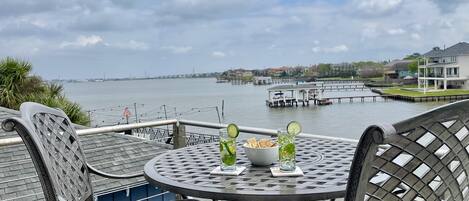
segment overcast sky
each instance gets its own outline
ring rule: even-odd
[[[84,0],[0,0],[0,57],[11,56],[26,59],[33,63],[35,73],[49,79],[63,78],[117,77],[176,74],[184,73],[222,71],[233,67],[260,68],[273,66],[365,60],[385,60],[399,58],[414,52],[424,53],[434,46],[448,46],[461,41],[469,41],[469,1],[460,0],[303,0]]]

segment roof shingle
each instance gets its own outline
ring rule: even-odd
[[[465,55],[469,54],[469,43],[463,42],[461,42],[454,45],[443,50],[439,49],[440,48],[435,48],[428,52],[423,55],[426,57],[445,57],[454,56]]]
[[[167,151],[163,146],[154,142],[126,135],[115,133],[79,136],[88,163],[102,171],[113,174],[131,174],[143,170],[143,167],[146,162],[160,153]],[[42,189],[30,156],[24,144],[18,144],[4,147],[0,147],[0,200],[44,200]],[[129,179],[108,179],[96,175],[92,175],[92,182],[95,195],[101,195],[141,185],[146,183],[145,179],[141,177]],[[0,122],[8,117],[15,116],[19,116],[19,112],[0,107]],[[6,132],[0,129],[0,139],[9,138],[19,136],[14,132]]]

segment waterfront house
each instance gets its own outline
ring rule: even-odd
[[[402,82],[405,78],[410,76],[413,77],[413,75],[409,70],[409,66],[412,62],[412,60],[394,60],[384,66],[384,73],[385,81],[388,82],[394,82],[398,83]]]
[[[412,62],[411,60],[395,60],[385,65],[384,67],[385,73],[384,71],[385,77],[392,79],[396,79],[403,78],[410,75],[411,76],[412,76],[409,70],[409,64],[413,63]]]
[[[432,50],[424,54],[422,59],[419,60],[418,73],[418,87],[425,89],[432,88],[435,90],[441,89],[445,90],[449,88],[458,88],[469,89],[469,43],[461,42],[445,49],[441,49],[438,47],[433,48]]]
[[[268,71],[269,75],[273,76],[274,77],[278,77],[287,76],[291,74],[292,70],[291,68],[284,66],[282,67],[269,68]]]

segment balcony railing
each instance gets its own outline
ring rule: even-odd
[[[225,128],[227,124],[204,122],[200,121],[171,119],[171,120],[154,121],[141,123],[135,123],[131,124],[81,129],[76,131],[78,135],[91,135],[115,132],[134,136],[154,141],[173,148],[181,148],[187,146],[218,141],[218,129]],[[269,136],[273,137],[277,135],[277,130],[253,127],[239,126],[240,132],[250,134]],[[358,142],[357,140],[302,133],[298,137],[313,138],[317,138],[346,141],[355,143]],[[19,137],[0,139],[0,147],[18,144],[22,144],[22,139]]]
[[[443,74],[437,73],[428,73],[426,77],[435,78],[442,78],[445,76]]]

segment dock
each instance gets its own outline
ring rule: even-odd
[[[387,101],[391,99],[395,99],[394,95],[366,95],[362,96],[355,96],[333,97],[329,97],[320,99],[314,98],[316,99],[310,98],[309,100],[305,100],[299,99],[297,100],[293,98],[287,98],[284,100],[275,100],[271,102],[267,100],[266,101],[266,105],[270,107],[289,107],[308,106],[311,104],[310,103],[314,105],[320,105],[319,102],[323,100],[326,100],[338,103],[346,102],[350,103],[357,102],[365,103],[363,102],[376,102],[379,100]]]
[[[284,85],[279,85],[272,87],[268,89],[268,98],[266,101],[266,105],[270,107],[279,107],[296,106],[300,105],[307,106],[312,102],[312,104],[318,104],[319,100],[323,99],[323,95],[324,91],[344,91],[369,90],[362,82],[349,82],[345,83],[325,82],[309,82],[307,83],[290,84]],[[340,101],[346,97],[338,99]]]
[[[381,99],[385,101],[386,101],[394,96],[392,95],[366,95],[362,96],[354,96],[336,97],[329,97],[325,98],[325,99],[337,102],[338,103],[340,103],[344,101],[344,100],[348,100],[348,102],[353,102],[357,101],[361,102],[365,102],[368,100],[371,102],[375,102]]]

